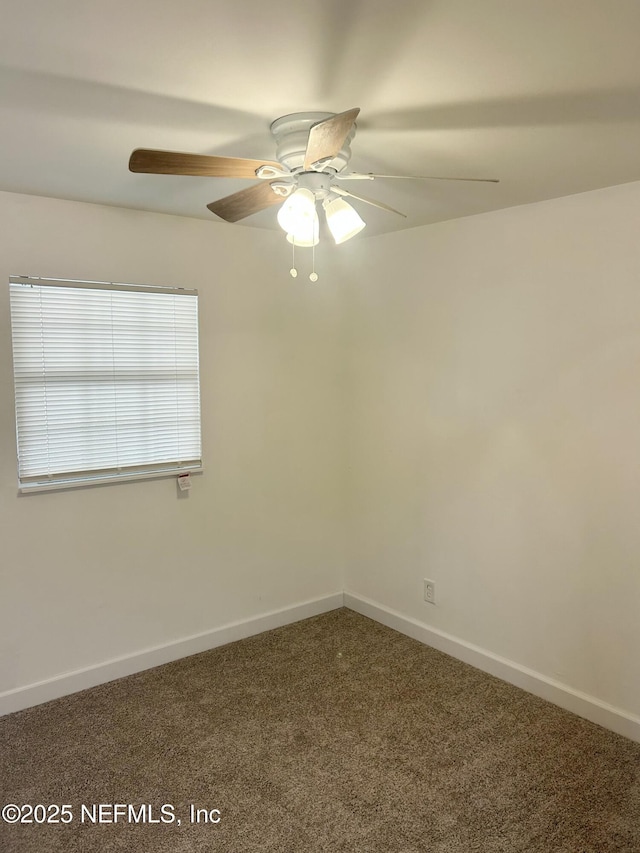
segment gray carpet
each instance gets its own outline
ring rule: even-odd
[[[0,719],[3,803],[71,804],[72,824],[0,825],[0,850],[4,853],[116,853],[162,853],[287,851],[305,853],[521,853],[640,853],[640,746],[585,721],[348,610],[342,609]],[[161,820],[163,803],[175,807],[162,815],[174,823],[91,822],[80,806],[103,803],[103,817],[113,821],[113,803],[134,804],[136,816]],[[220,823],[190,824],[189,805],[220,812]]]

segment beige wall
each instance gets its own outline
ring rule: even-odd
[[[640,715],[640,242],[640,183],[440,224],[362,242],[345,272],[352,339],[350,435],[351,492],[350,505],[351,552],[345,586],[357,594],[633,714]],[[423,603],[422,580],[435,579],[438,607]]]
[[[634,715],[640,714],[640,523],[640,251],[638,247],[640,183],[350,243],[321,258],[323,276],[317,286],[288,278],[289,253],[278,234],[180,218],[0,193],[0,281],[16,273],[198,286],[201,294],[201,347],[205,474],[196,480],[189,499],[178,500],[173,479],[17,498],[7,286],[0,295],[0,358],[1,692],[345,589]],[[436,580],[438,606],[422,601],[422,578]]]
[[[290,248],[279,235],[220,224],[70,202],[0,193],[0,362],[0,692],[22,686],[322,596],[342,590],[344,513],[342,506],[342,325],[337,290],[326,276],[323,288],[289,278]],[[11,273],[197,287],[200,292],[201,375],[205,474],[195,478],[188,499],[178,499],[175,478],[17,497],[8,285]]]

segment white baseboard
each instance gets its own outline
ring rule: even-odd
[[[601,726],[640,743],[640,718],[484,649],[403,615],[367,598],[348,592],[343,592],[312,600],[165,644],[9,691],[0,694],[0,716],[11,713],[229,643],[345,606],[380,623],[576,714]]]
[[[205,632],[85,668],[62,674],[50,679],[0,693],[0,716],[27,708],[123,677],[267,631],[342,607],[343,603],[343,593],[336,593],[246,620],[233,623]]]
[[[470,643],[414,620],[364,597],[344,591],[344,606],[353,610],[401,633],[473,666],[603,727],[640,743],[640,718],[605,703],[593,697]]]

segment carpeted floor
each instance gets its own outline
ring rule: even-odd
[[[342,609],[0,719],[1,804],[67,804],[72,807],[57,816],[71,823],[0,825],[0,850],[4,853],[170,853],[257,853],[276,850],[285,853],[583,853],[640,853],[640,746],[574,716],[348,610]],[[190,823],[190,804],[219,823]],[[113,804],[133,804],[134,812],[122,814]]]

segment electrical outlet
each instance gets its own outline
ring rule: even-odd
[[[436,604],[435,593],[435,582],[431,580],[424,579],[424,600],[431,604]]]

